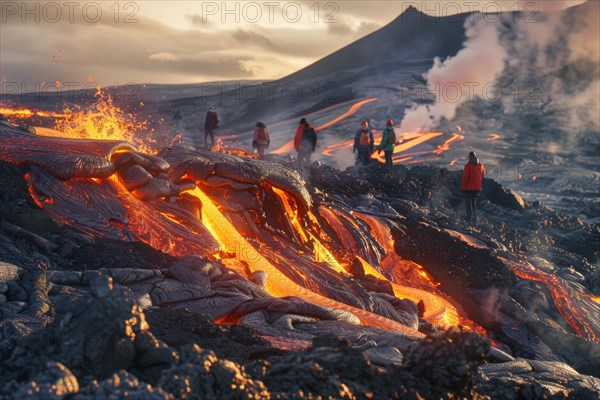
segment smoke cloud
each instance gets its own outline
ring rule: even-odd
[[[495,89],[517,83],[523,85],[536,85],[531,90],[530,102],[525,106],[538,108],[540,112],[567,115],[560,121],[569,132],[598,131],[600,124],[600,41],[600,2],[590,1],[582,5],[558,12],[537,13],[529,20],[506,14],[500,22],[492,22],[481,17],[468,19],[465,24],[467,38],[462,49],[456,55],[445,60],[435,59],[432,67],[424,76],[428,90],[436,96],[433,104],[415,104],[407,110],[401,124],[402,131],[428,130],[434,128],[443,118],[450,120],[454,118],[459,107],[467,101],[496,99]],[[503,109],[498,111],[508,115],[524,108],[523,99],[504,89],[501,97]]]
[[[577,139],[583,132],[600,130],[600,41],[600,2],[589,1],[584,5],[567,10],[559,14],[541,14],[538,23],[529,24],[521,23],[513,23],[511,27],[518,39],[507,45],[514,61],[512,66],[517,72],[517,79],[536,82],[539,95],[540,110],[548,114],[564,114],[566,119],[559,120],[564,129],[569,132],[568,139]],[[507,97],[503,99],[505,111],[512,112],[520,106],[514,102],[514,98]]]
[[[502,72],[507,54],[499,39],[499,33],[495,25],[490,23],[481,17],[466,20],[466,40],[463,48],[454,57],[450,57],[443,61],[436,56],[433,67],[423,76],[427,81],[427,88],[436,95],[435,103],[431,105],[415,105],[407,111],[401,123],[401,130],[408,131],[430,129],[443,118],[452,119],[460,105],[479,96],[483,93],[482,89],[489,88],[489,83],[493,83]]]

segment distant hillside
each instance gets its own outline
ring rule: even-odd
[[[464,14],[445,17],[432,17],[420,12],[412,6],[386,26],[376,31],[308,66],[282,79],[281,82],[287,82],[318,78],[348,70],[387,65],[402,64],[412,60],[431,59],[437,56],[442,58],[456,54],[460,50],[465,39],[464,23],[470,14]]]

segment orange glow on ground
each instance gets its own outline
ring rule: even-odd
[[[419,332],[411,329],[401,324],[376,314],[341,303],[310,291],[294,283],[258,252],[233,226],[221,213],[211,199],[198,188],[188,192],[198,198],[202,203],[202,220],[204,225],[221,245],[225,251],[235,253],[236,261],[242,261],[247,265],[250,272],[263,271],[267,273],[267,280],[265,288],[271,295],[278,297],[295,296],[318,305],[348,312],[356,317],[356,323],[378,327],[388,330],[400,331],[417,336],[423,336]],[[222,261],[229,267],[236,270],[242,275],[247,276],[247,272],[241,268],[241,263],[226,259]]]
[[[588,319],[586,312],[582,312],[580,307],[572,303],[577,299],[561,278],[555,275],[544,272],[537,269],[530,264],[525,262],[516,263],[507,259],[503,259],[504,263],[510,267],[515,274],[521,278],[542,283],[547,287],[558,310],[569,326],[580,336],[596,342],[600,342],[600,333]],[[582,293],[582,297],[593,301],[592,305],[594,306],[596,316],[600,312],[600,308],[594,304],[600,304],[597,297],[586,293]]]
[[[36,116],[42,117],[59,118],[63,118],[65,114],[38,110],[33,110],[25,108],[12,108],[0,107],[0,114],[4,115],[4,117],[14,117],[19,119],[23,119],[30,118]]]

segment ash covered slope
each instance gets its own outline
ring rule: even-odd
[[[247,124],[256,119],[272,120],[275,115],[285,119],[316,111],[321,108],[363,97],[367,93],[381,92],[382,88],[413,82],[413,76],[417,77],[432,65],[434,56],[443,58],[456,54],[462,46],[465,39],[464,21],[472,14],[464,14],[448,17],[432,17],[421,12],[411,6],[403,13],[384,27],[300,70],[274,82],[269,82],[267,87],[280,89],[264,89],[260,97],[241,109],[237,108],[231,120],[233,126]],[[285,93],[281,88],[299,88],[301,95],[291,101],[289,93]],[[386,118],[378,112],[370,117],[379,118]],[[366,78],[372,82],[363,82]]]
[[[472,14],[463,14],[446,17],[433,17],[423,13],[410,6],[399,16],[384,27],[374,32],[306,67],[280,80],[279,83],[295,82],[328,76],[335,80],[334,75],[353,70],[366,74],[383,73],[405,65],[409,63],[421,63],[429,66],[434,57],[444,58],[456,54],[460,49],[465,39],[464,23]]]

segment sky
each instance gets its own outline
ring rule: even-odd
[[[58,82],[64,87],[79,88],[97,84],[104,86],[132,83],[195,83],[228,80],[254,79],[261,80],[278,79],[306,66],[391,22],[410,5],[430,15],[445,16],[477,9],[491,13],[520,10],[534,18],[538,11],[558,10],[584,2],[584,0],[506,1],[313,1],[161,1],[155,0],[133,1],[31,1],[13,1],[1,0],[0,5],[0,80],[3,91],[35,91]]]

